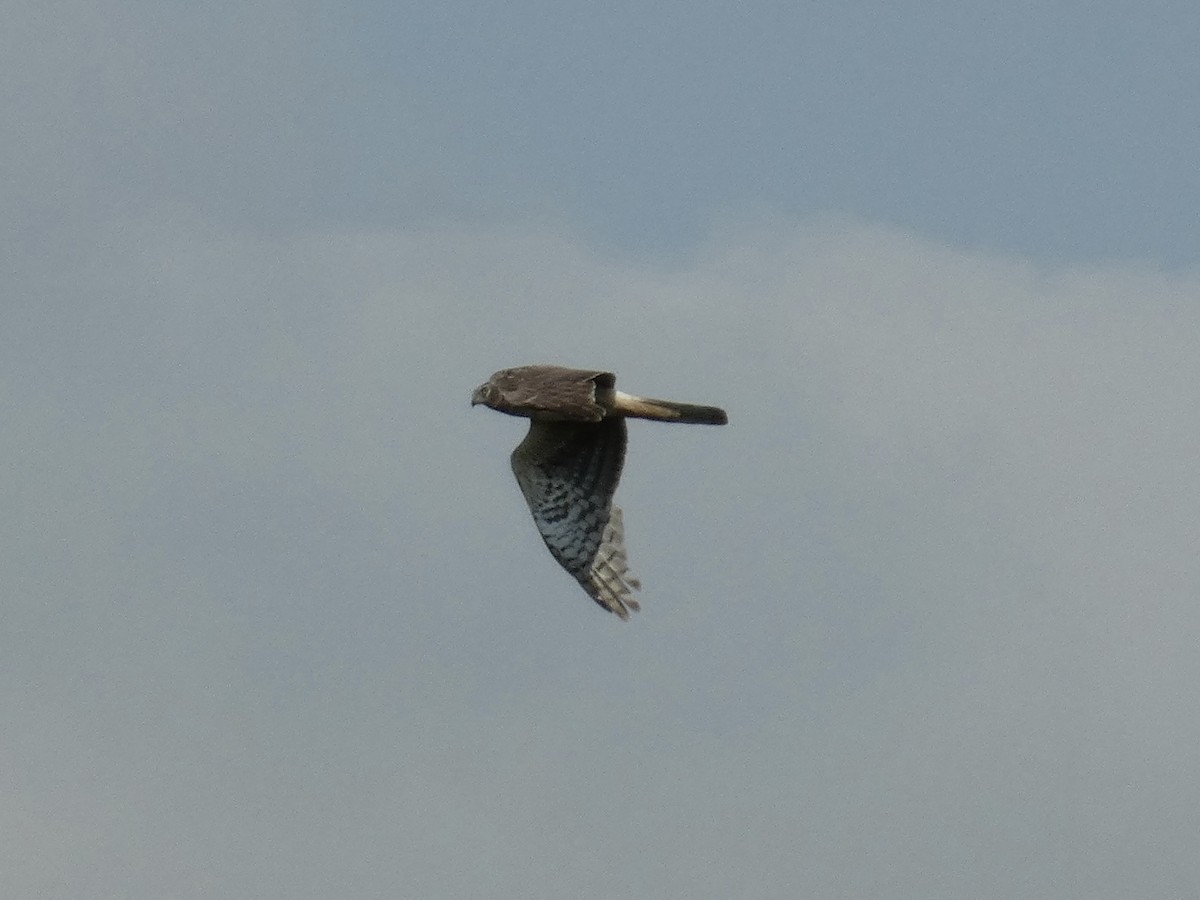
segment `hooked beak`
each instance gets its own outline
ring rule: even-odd
[[[485,403],[485,386],[483,385],[475,389],[471,399],[471,406],[473,407],[478,404]]]

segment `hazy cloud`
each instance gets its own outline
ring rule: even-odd
[[[0,63],[7,125],[0,215],[0,870],[6,895],[72,897],[607,896],[1188,897],[1197,891],[1200,276],[1147,263],[1072,263],[1050,252],[965,251],[944,235],[958,226],[1011,247],[1012,223],[1027,213],[1046,232],[1072,218],[1062,245],[1115,256],[1173,256],[1169,214],[1135,239],[1091,230],[1084,204],[1058,204],[1041,183],[998,168],[993,186],[1018,213],[946,205],[988,160],[967,152],[965,170],[884,211],[837,185],[907,183],[901,163],[848,157],[802,209],[795,200],[812,185],[737,149],[738,130],[716,117],[710,140],[694,129],[704,93],[679,73],[714,59],[700,84],[730,73],[723,110],[750,110],[760,66],[779,66],[793,11],[759,59],[738,63],[753,28],[707,53],[721,22],[698,20],[688,30],[672,79],[634,110],[628,99],[642,79],[543,82],[559,59],[603,60],[595,35],[611,36],[638,73],[656,61],[672,22],[656,13],[642,33],[605,18],[550,44],[490,45],[486,25],[525,33],[540,10],[479,26],[468,41],[450,7],[395,38],[393,14],[362,5],[256,4],[203,10],[152,3],[51,3],[10,10]],[[627,625],[599,613],[544,552],[508,471],[522,423],[481,410],[470,411],[469,391],[496,368],[525,361],[612,367],[626,388],[723,405],[723,430],[635,426],[620,494],[645,611]],[[841,123],[816,161],[839,159],[882,121],[888,97],[912,95],[907,68],[859,117],[864,81],[814,80]],[[879,71],[920,33],[918,20],[886,54],[850,40],[858,32],[826,21],[827,55],[851,45]],[[789,186],[781,202],[722,176],[724,154]],[[1171,130],[1127,160],[1134,192],[1177,144]],[[1086,157],[1083,178],[1123,173],[1116,151]],[[1011,20],[979,51],[994,62],[1022,33]],[[589,145],[588,115],[607,108],[612,140]],[[1029,98],[1021,72],[1005,73],[998,98]],[[1119,95],[1113,128],[1128,130],[1133,93]],[[1077,99],[1056,79],[1046,115]],[[777,95],[760,95],[767,124],[784,120]],[[1095,97],[1067,144],[1100,118]],[[1111,10],[1086,34],[1114,37]],[[967,127],[959,151],[993,132]],[[967,105],[994,79],[965,83]]]
[[[844,226],[731,231],[679,271],[635,267],[552,234],[426,233],[231,239],[167,221],[125,226],[102,283],[75,272],[93,307],[80,321],[51,307],[26,319],[25,352],[7,366],[5,579],[10,875],[20,892],[156,894],[385,893],[401,883],[422,894],[605,895],[624,892],[954,896],[985,890],[1079,896],[1173,895],[1197,883],[1187,836],[1194,832],[1195,661],[1198,419],[1186,389],[1195,380],[1196,280],[1131,270],[1046,272],[878,230]],[[628,627],[596,614],[539,547],[506,467],[520,424],[466,408],[470,387],[501,364],[538,359],[612,365],[632,388],[727,405],[733,424],[720,431],[636,427],[623,492],[636,568],[647,582],[646,611]]]

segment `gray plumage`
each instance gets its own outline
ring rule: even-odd
[[[529,432],[511,456],[512,469],[541,535],[552,555],[599,605],[624,619],[640,606],[632,594],[641,584],[629,574],[621,510],[612,503],[625,457],[627,417],[686,423],[725,424],[727,417],[719,408],[636,397],[616,390],[613,373],[551,366],[527,366],[499,371],[473,393],[472,405],[481,403],[501,412],[532,419]]]

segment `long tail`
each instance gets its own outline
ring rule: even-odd
[[[728,420],[726,412],[718,407],[682,403],[657,399],[637,397],[620,391],[614,391],[613,405],[616,410],[628,417],[689,424],[725,425]]]

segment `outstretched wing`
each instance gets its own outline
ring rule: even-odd
[[[641,586],[628,572],[621,511],[611,503],[621,473],[626,445],[626,425],[621,417],[590,423],[532,421],[528,435],[511,455],[512,468],[540,533],[553,556],[599,605],[623,618],[640,606],[630,593]]]

